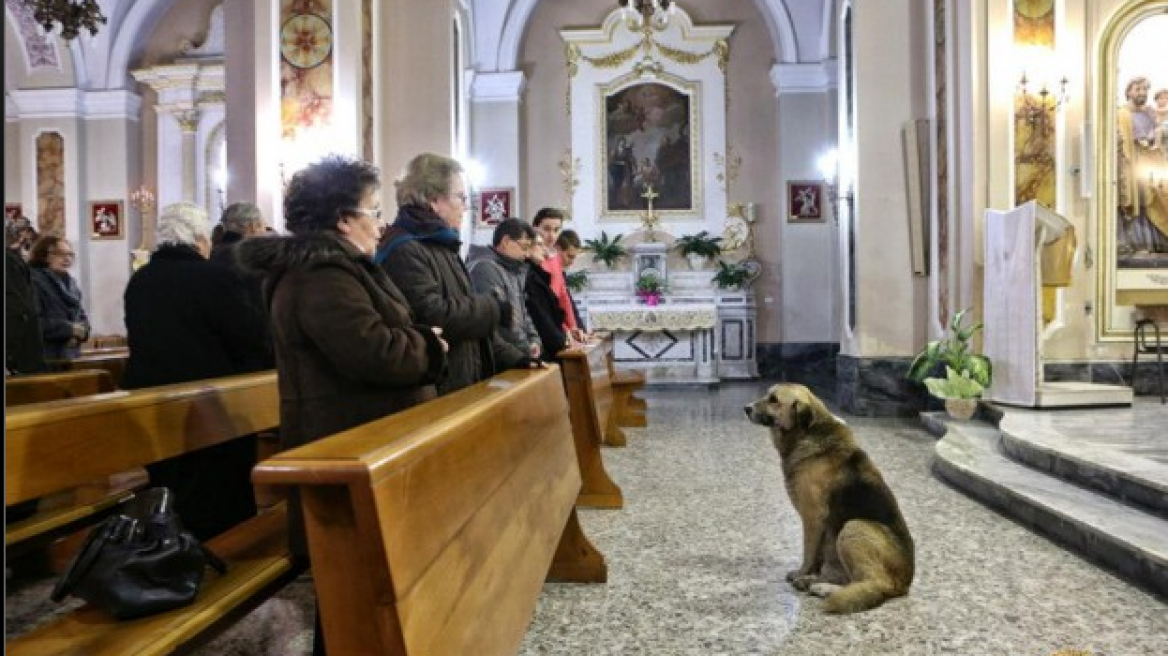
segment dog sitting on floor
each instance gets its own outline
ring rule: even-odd
[[[771,428],[772,440],[779,453],[787,491],[803,525],[803,558],[801,567],[786,576],[795,588],[825,598],[825,610],[834,613],[850,613],[874,608],[890,598],[906,595],[914,576],[914,544],[895,498],[868,455],[857,445],[849,427],[837,417],[804,385],[781,384],[771,387],[766,396],[743,408],[751,422]]]

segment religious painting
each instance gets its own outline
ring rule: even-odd
[[[483,189],[478,192],[476,205],[480,224],[493,226],[512,216],[514,189],[510,188],[497,188],[495,189]]]
[[[822,189],[821,183],[814,181],[789,181],[787,187],[788,223],[815,223],[824,221]]]
[[[625,87],[604,96],[603,202],[606,213],[637,212],[647,209],[648,197],[653,195],[654,211],[682,210],[691,212],[695,207],[692,159],[693,110],[691,106],[691,96],[665,84],[650,82]]]
[[[6,222],[15,220],[23,215],[22,205],[19,203],[5,203],[5,214]]]
[[[1106,35],[1101,50],[1104,75],[1101,93],[1106,94],[1099,130],[1096,134],[1100,162],[1095,192],[1101,203],[1100,248],[1103,283],[1100,289],[1100,333],[1105,337],[1130,339],[1133,312],[1168,304],[1168,70],[1161,63],[1168,60],[1168,42],[1162,36],[1168,32],[1168,0],[1137,5],[1119,14]]]
[[[124,218],[123,203],[119,201],[94,201],[89,203],[89,216],[91,228],[91,239],[122,239],[124,235]]]

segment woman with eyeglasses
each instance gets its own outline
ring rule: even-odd
[[[34,244],[30,253],[29,264],[39,303],[40,320],[46,361],[74,358],[80,354],[80,344],[87,339],[90,333],[90,323],[82,302],[82,295],[79,285],[69,272],[75,261],[76,254],[71,244],[63,238],[55,236],[44,236]]]
[[[459,231],[467,210],[467,197],[462,167],[455,159],[428,153],[416,157],[408,164],[404,174],[396,183],[398,214],[383,238],[376,257],[377,261],[402,291],[419,321],[441,327],[449,346],[449,376],[438,387],[438,394],[444,395],[485,379],[502,370],[532,366],[531,355],[502,340],[495,328],[510,322],[514,309],[508,299],[475,293],[466,267],[459,254],[461,243]]]
[[[281,407],[281,441],[284,448],[296,447],[403,410],[437,396],[434,385],[442,380],[446,366],[446,345],[440,329],[412,314],[404,294],[372,260],[385,225],[379,208],[380,172],[373,164],[332,155],[294,174],[284,193],[284,219],[291,236],[244,240],[238,246],[241,265],[264,276],[264,294],[269,312],[279,380]],[[290,549],[299,557],[309,557],[299,502],[293,497],[290,504]],[[325,654],[318,613],[313,654]]]

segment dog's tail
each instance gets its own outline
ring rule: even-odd
[[[887,582],[870,580],[854,582],[840,588],[826,597],[824,609],[827,613],[847,614],[867,610],[881,605],[886,599],[900,595]]]

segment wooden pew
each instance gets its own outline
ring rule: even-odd
[[[569,403],[571,422],[583,484],[578,502],[581,507],[623,508],[622,490],[612,481],[604,467],[600,446],[604,442],[613,403],[612,389],[606,362],[612,347],[611,340],[595,340],[582,349],[565,350],[558,353],[565,389]]]
[[[115,391],[116,387],[109,372],[101,369],[84,369],[74,371],[5,377],[5,406],[8,407],[84,396]]]
[[[15,407],[6,413],[5,501],[8,505],[70,489],[89,481],[278,426],[279,398],[274,371]],[[178,648],[199,644],[216,630],[257,605],[299,572],[287,550],[285,504],[241,523],[206,544],[229,563],[229,572],[224,577],[208,571],[196,601],[190,606],[143,619],[119,622],[96,608],[84,607],[5,643],[7,653],[41,656],[51,654],[85,654],[89,655],[168,654]],[[42,527],[41,536],[53,527]]]
[[[643,398],[635,396],[635,392],[644,387],[645,379],[644,373],[634,370],[617,370],[611,351],[607,362],[613,393],[613,409],[611,413],[609,435],[605,435],[610,446],[625,446],[625,436],[619,427],[647,427],[646,411],[648,406]],[[615,443],[610,437],[615,433],[620,444]]]
[[[125,371],[129,356],[128,348],[110,348],[83,354],[75,358],[64,360],[54,360],[49,363],[51,368],[56,371],[73,371],[87,369],[103,369],[109,372],[116,387],[121,388],[123,384]]]
[[[605,582],[607,565],[580,530],[574,506],[581,483],[559,370],[554,368],[511,372],[388,417],[281,454],[258,465],[252,477],[257,483],[297,486],[304,508],[313,572],[327,649],[330,654],[442,655],[471,654],[478,656],[515,655],[526,632],[545,578]]]

